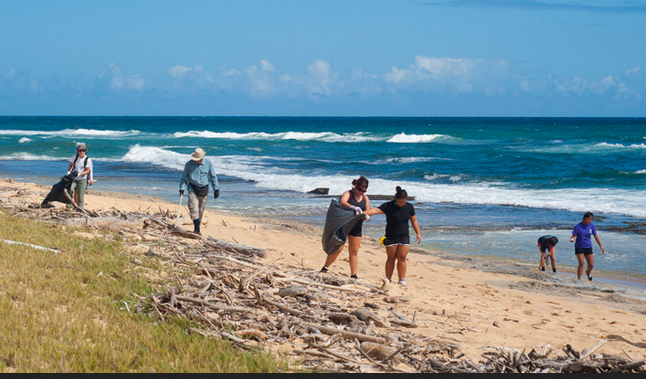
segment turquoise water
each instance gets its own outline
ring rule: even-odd
[[[85,142],[95,163],[96,190],[112,190],[157,196],[172,202],[178,201],[178,183],[181,170],[194,148],[203,147],[216,166],[221,186],[221,198],[209,201],[207,206],[231,213],[290,218],[322,227],[330,198],[306,193],[316,187],[327,187],[332,197],[350,188],[352,179],[364,174],[370,181],[368,195],[392,195],[399,184],[413,196],[426,247],[454,253],[501,257],[533,264],[539,262],[535,239],[545,234],[558,235],[557,264],[574,267],[573,245],[567,242],[572,228],[587,210],[595,213],[598,232],[608,254],[595,254],[596,269],[619,275],[646,276],[646,228],[640,223],[646,223],[646,118],[441,118],[211,117],[0,117],[0,176],[52,186],[64,174],[76,142]],[[386,221],[377,215],[365,228],[365,234],[380,238]],[[372,200],[373,207],[384,200]]]

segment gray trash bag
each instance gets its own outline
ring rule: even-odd
[[[322,246],[327,255],[330,255],[338,251],[339,249],[346,241],[348,234],[357,223],[362,220],[362,215],[355,215],[354,211],[346,208],[338,200],[332,199],[328,209],[322,236]]]

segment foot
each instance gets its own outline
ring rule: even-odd
[[[589,281],[593,281],[591,280],[593,279],[590,272],[586,271],[586,274]]]
[[[544,266],[543,268],[542,266],[541,271],[546,271]]]
[[[404,286],[408,286],[407,281],[406,283],[405,279],[400,279],[398,283],[399,285]]]
[[[327,266],[323,266],[323,268],[319,271],[322,273],[326,273],[328,272],[328,268]]]
[[[553,268],[553,272],[556,273],[557,272],[556,268]]]
[[[350,276],[351,279],[357,281],[360,279],[358,278],[357,274],[354,274]]]

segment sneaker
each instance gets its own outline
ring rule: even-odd
[[[355,280],[359,280],[358,276],[356,275],[358,274],[354,274],[350,276],[350,278]]]
[[[323,268],[319,271],[322,273],[326,273],[328,272],[328,268],[327,266],[323,266]]]
[[[546,271],[544,266],[543,268],[542,266],[541,271]]]
[[[399,285],[404,286],[408,286],[407,282],[403,279],[400,279],[398,283]]]
[[[553,268],[553,272],[556,273],[557,272],[556,268]]]
[[[593,279],[591,275],[591,273],[586,271],[586,274],[589,281],[592,281]]]

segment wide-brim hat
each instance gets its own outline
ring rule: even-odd
[[[199,148],[196,148],[194,152],[190,155],[192,160],[197,161],[203,159],[206,154],[206,153],[203,149]]]
[[[87,148],[85,143],[78,143],[76,146],[76,151],[80,151],[83,150],[87,151]]]

